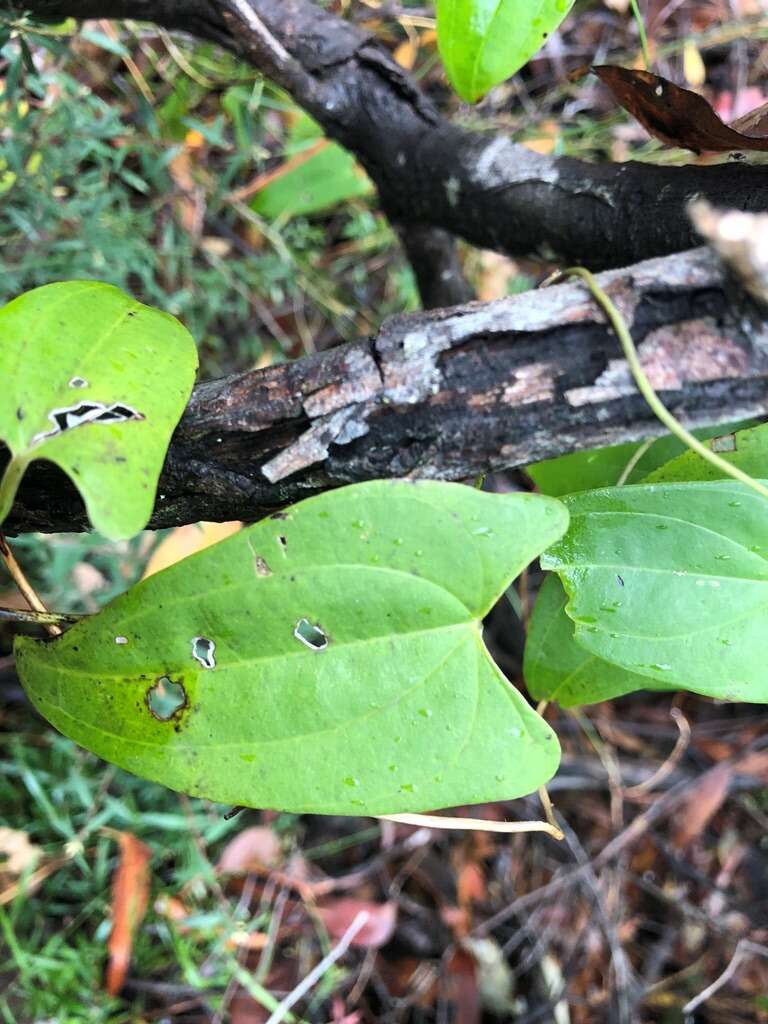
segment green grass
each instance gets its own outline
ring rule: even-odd
[[[117,42],[92,28],[79,36],[49,34],[52,30],[24,23],[13,30],[0,17],[0,70],[5,86],[0,103],[0,304],[31,287],[62,279],[87,278],[107,281],[181,318],[197,340],[208,377],[298,355],[315,347],[315,339],[351,338],[376,326],[383,315],[415,306],[415,287],[399,252],[393,232],[365,198],[352,200],[317,215],[266,222],[229,199],[229,192],[282,162],[294,107],[285,96],[260,80],[253,70],[209,46],[186,47],[166,38],[148,39],[124,31]],[[140,76],[131,74],[123,56],[133,58]]]
[[[130,976],[146,985],[172,985],[186,1001],[200,993],[214,1012],[241,966],[228,940],[238,931],[267,930],[270,908],[245,919],[236,897],[224,893],[213,867],[226,840],[254,822],[245,812],[228,821],[223,817],[228,808],[185,797],[109,766],[52,730],[28,705],[11,702],[0,692],[0,826],[20,830],[41,850],[44,861],[64,860],[38,888],[3,905],[2,893],[14,880],[0,871],[0,1021],[28,1024],[32,1021],[117,1023],[134,1021],[146,1002],[158,1009],[150,990],[143,994],[130,988],[117,1000],[106,995],[103,983],[111,921],[111,885],[119,854],[113,831],[128,831],[150,845],[152,889],[149,911],[136,937]],[[30,535],[13,543],[27,574],[52,607],[91,612],[137,579],[157,538],[147,533],[124,545],[110,545],[95,534],[46,536]],[[182,898],[189,914],[181,929],[161,910],[168,898]],[[86,595],[77,588],[83,565],[98,573],[103,585]],[[289,816],[281,823],[289,844],[293,841],[295,819]],[[0,590],[7,592],[11,582],[0,573]],[[0,632],[0,652],[11,639]]]
[[[0,908],[0,977],[5,981],[0,999],[0,1015],[9,1022],[39,1020],[117,1022],[134,1018],[142,998],[110,999],[103,990],[107,938],[110,930],[111,878],[117,859],[116,842],[104,829],[129,831],[149,844],[153,851],[152,868],[153,902],[182,893],[192,913],[183,932],[151,907],[136,939],[131,976],[145,981],[160,980],[206,992],[212,1005],[221,997],[237,966],[236,954],[225,945],[235,930],[243,927],[236,914],[236,901],[222,895],[212,864],[226,837],[243,828],[243,818],[224,820],[224,808],[185,798],[109,767],[52,732],[28,713],[11,716],[0,739],[0,824],[25,832],[47,857],[72,856],[34,892]],[[246,924],[249,929],[266,925],[257,915]]]

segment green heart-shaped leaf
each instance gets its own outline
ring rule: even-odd
[[[726,700],[768,702],[765,642],[768,635],[768,501],[744,485],[730,481],[711,483],[636,485],[581,493],[564,500],[572,516],[568,534],[542,558],[542,565],[559,573],[569,597],[566,612],[576,624],[575,640],[595,655],[668,688],[675,687]]]
[[[540,589],[529,625],[525,649],[524,674],[529,692],[535,700],[555,701],[565,708],[599,702],[644,689],[655,690],[677,689],[674,685],[665,685],[656,680],[634,673],[608,662],[580,646],[574,638],[574,624],[565,612],[567,595],[557,575],[549,574]]]
[[[0,379],[5,387],[0,404],[0,438],[10,449],[11,459],[0,482],[0,524],[9,512],[21,478],[30,462],[41,457],[57,464],[69,475],[83,496],[93,526],[110,539],[122,539],[141,531],[151,515],[157,482],[171,435],[190,396],[198,363],[193,337],[174,317],[137,302],[113,286],[95,282],[73,281],[48,285],[26,293],[0,309]]]
[[[437,0],[437,26],[439,50],[449,79],[456,92],[467,102],[475,102],[492,88],[515,73],[542,47],[547,37],[564,20],[575,0]]]
[[[119,766],[178,790],[234,804],[326,813],[390,813],[509,798],[533,791],[550,777],[559,762],[556,736],[490,660],[481,639],[480,620],[521,569],[565,531],[568,517],[561,502],[535,495],[490,495],[458,484],[371,482],[321,495],[265,520],[139,584],[100,613],[52,641],[17,640],[17,665],[26,690],[39,711],[65,734]]]

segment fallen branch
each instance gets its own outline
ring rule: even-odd
[[[568,283],[484,305],[478,303],[388,319],[376,336],[295,361],[199,385],[174,436],[161,479],[152,527],[206,520],[254,520],[295,500],[339,485],[383,476],[461,480],[581,449],[655,436],[663,429],[637,391],[611,327],[581,283]],[[702,249],[599,275],[599,283],[625,317],[646,373],[667,407],[690,427],[768,414],[768,325],[710,251]],[[33,530],[76,530],[86,528],[85,512],[74,489],[50,463],[32,465],[5,528],[8,533]]]

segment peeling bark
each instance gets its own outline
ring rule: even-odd
[[[464,479],[589,447],[638,439],[662,430],[629,378],[616,337],[581,282],[572,282],[483,305],[479,303],[389,319],[376,336],[290,363],[198,385],[174,436],[163,471],[151,527],[205,520],[256,519],[302,497],[347,483],[380,477]],[[734,285],[716,256],[702,249],[602,274],[600,283],[625,314],[646,368],[668,406],[690,426],[768,415],[768,322]],[[48,463],[31,466],[6,531],[84,529],[88,522],[74,488]]]

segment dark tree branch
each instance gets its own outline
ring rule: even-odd
[[[413,269],[424,309],[430,309],[463,304],[474,298],[474,294],[463,273],[453,239],[445,232],[438,228],[431,228],[416,224],[401,224],[396,226],[407,257]]]
[[[152,527],[203,520],[254,519],[302,497],[343,484],[378,477],[462,479],[584,448],[636,439],[662,430],[632,384],[615,336],[581,284],[569,283],[495,302],[388,319],[375,339],[349,344],[298,361],[199,385],[174,436],[163,471]],[[703,249],[600,275],[601,283],[627,319],[649,376],[670,408],[691,426],[768,414],[768,322],[745,304],[716,257]],[[82,505],[71,485],[47,463],[36,463],[30,469],[6,529],[9,533],[33,530],[79,530],[87,525]]]
[[[596,165],[538,155],[502,136],[469,131],[445,121],[412,80],[365,32],[304,0],[24,0],[16,5],[40,15],[145,19],[212,39],[247,57],[281,85],[322,124],[325,131],[356,154],[377,185],[383,208],[393,221],[438,228],[482,246],[514,254],[538,253],[595,267],[623,266],[636,260],[688,249],[697,242],[684,208],[695,194],[722,206],[753,211],[768,209],[767,173],[764,167],[738,165],[663,167],[634,163]]]

